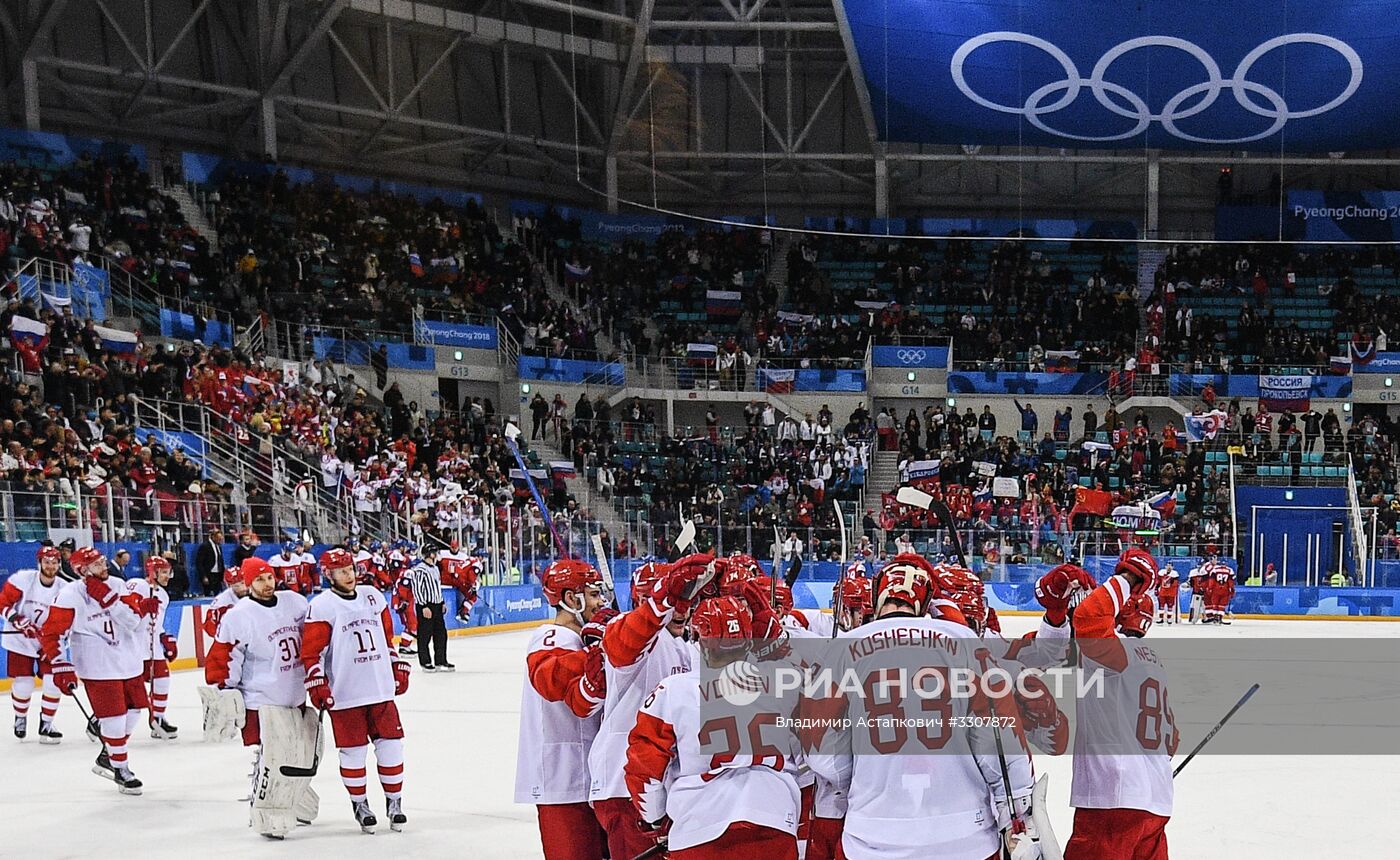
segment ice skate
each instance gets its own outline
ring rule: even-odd
[[[55,745],[60,743],[63,736],[64,735],[53,727],[52,721],[41,721],[39,731],[39,743],[46,745]]]
[[[367,800],[362,799],[360,800],[352,801],[352,811],[358,824],[360,825],[362,831],[367,834],[373,834],[374,830],[377,825],[377,819],[371,811]]]
[[[27,717],[16,717],[14,723],[14,734],[17,739],[24,739],[27,734]]]
[[[386,805],[387,817],[392,831],[397,832],[402,832],[407,821],[407,817],[402,810],[402,802],[401,798],[395,798],[386,800]]]
[[[178,728],[170,724],[163,717],[159,719],[151,721],[150,725],[152,738],[164,740],[176,739],[178,732]]]
[[[115,780],[115,770],[112,765],[107,751],[104,749],[98,756],[92,769],[93,773],[108,779]]]
[[[113,775],[113,779],[117,786],[120,793],[130,795],[138,795],[142,794],[142,782],[127,768],[123,767],[115,770]]]

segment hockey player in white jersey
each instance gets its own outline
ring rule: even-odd
[[[728,716],[732,730],[705,720],[704,704],[724,697],[729,674],[713,678],[695,668],[662,680],[643,702],[630,734],[624,771],[632,802],[651,830],[665,834],[670,860],[735,860],[741,858],[796,860],[798,852],[797,832],[800,800],[796,768],[801,755],[795,735],[777,724],[789,709],[776,696],[755,690],[756,699],[747,705],[749,745],[741,743],[736,716]],[[731,595],[701,600],[690,621],[707,667],[724,671],[746,659],[754,634],[752,614],[743,599]]]
[[[386,800],[387,817],[392,831],[402,831],[407,821],[401,798],[404,765],[403,728],[394,698],[407,692],[411,669],[407,661],[392,654],[393,624],[385,596],[369,586],[358,585],[352,557],[345,549],[333,548],[322,554],[321,567],[332,587],[311,600],[301,643],[301,661],[306,672],[305,689],[314,708],[328,712],[339,756],[341,778],[352,801],[352,812],[363,832],[372,833],[379,820],[370,810],[367,798],[367,761],[369,745],[374,745],[377,772]]]
[[[535,805],[544,860],[595,860],[603,856],[604,834],[593,809],[587,803],[589,789],[588,754],[601,721],[605,679],[600,641],[610,609],[603,610],[602,577],[595,568],[579,560],[561,559],[550,564],[541,577],[543,595],[556,612],[553,621],[536,628],[526,652],[527,682],[522,688],[520,731],[517,758],[514,802]]]
[[[144,664],[143,678],[148,685],[151,705],[149,722],[151,737],[168,741],[177,737],[178,729],[165,719],[171,685],[169,663],[178,657],[177,640],[164,627],[164,619],[170,600],[166,590],[172,575],[171,565],[164,557],[152,555],[145,561],[145,578],[126,581],[125,590],[143,600],[154,598],[157,602],[156,613],[145,620],[141,647]]]
[[[612,857],[632,858],[654,846],[654,836],[641,828],[623,776],[628,737],[643,701],[663,678],[689,670],[697,657],[695,647],[682,638],[702,577],[716,574],[716,560],[710,554],[694,554],[672,563],[650,562],[635,570],[632,583],[632,609],[608,624],[601,644],[605,663],[606,694],[603,719],[589,753],[590,802],[607,835],[608,846]]]
[[[1181,742],[1168,696],[1165,668],[1153,650],[1138,641],[1152,625],[1153,606],[1149,591],[1157,576],[1156,563],[1144,549],[1131,548],[1120,558],[1114,574],[1076,609],[1075,622],[1083,669],[1103,671],[1102,694],[1080,696],[1075,733],[1070,804],[1076,808],[1073,832],[1064,852],[1066,860],[1098,860],[1102,858],[1131,858],[1135,860],[1168,860],[1165,827],[1171,815],[1174,793],[1170,760]]]
[[[908,554],[894,558],[879,573],[874,584],[875,619],[841,639],[852,643],[830,669],[832,679],[859,678],[860,693],[813,699],[810,713],[819,720],[849,716],[850,722],[829,730],[808,759],[814,770],[846,794],[848,805],[841,846],[848,860],[984,860],[999,857],[1004,845],[1014,860],[1035,860],[1041,856],[1030,808],[1032,788],[1030,760],[1013,728],[1016,714],[1007,698],[984,696],[979,643],[961,623],[925,617],[935,591],[928,563]],[[895,651],[917,652],[921,693],[907,696],[894,679]],[[963,679],[970,695],[953,695],[953,678]],[[936,678],[944,678],[942,695],[929,695],[937,690]]]
[[[81,680],[99,727],[103,748],[92,771],[114,781],[123,794],[140,795],[143,787],[128,765],[127,742],[150,704],[142,678],[148,619],[156,613],[159,601],[123,592],[120,580],[110,580],[107,560],[91,546],[74,549],[69,562],[80,578],[63,586],[41,630],[41,654],[51,665],[57,690],[72,696]],[[62,658],[62,640],[68,637],[72,663]]]
[[[40,547],[37,554],[37,569],[20,570],[11,576],[0,590],[0,616],[4,621],[4,647],[7,653],[7,675],[11,680],[11,697],[15,715],[14,732],[16,738],[23,739],[28,735],[28,715],[37,677],[42,680],[43,688],[38,736],[40,744],[58,744],[63,736],[53,725],[60,697],[52,678],[51,666],[40,654],[40,632],[63,583],[60,579],[61,554],[58,548],[50,545]]]
[[[288,777],[281,773],[281,764],[304,765],[315,753],[315,713],[305,709],[305,671],[300,659],[302,635],[309,603],[299,592],[278,589],[276,571],[261,558],[246,558],[239,571],[250,593],[226,614],[205,663],[205,682],[221,690],[229,690],[241,697],[244,710],[243,744],[258,747],[259,756],[254,768],[251,816],[253,825],[261,835],[276,839],[284,838],[297,821],[308,822],[315,817],[319,802],[307,779]]]

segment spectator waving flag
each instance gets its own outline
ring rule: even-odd
[[[1167,490],[1150,497],[1146,500],[1148,505],[1159,512],[1163,519],[1171,518],[1174,514],[1176,505],[1176,499],[1173,491]]]
[[[1075,490],[1076,501],[1070,513],[1071,520],[1076,514],[1085,514],[1099,516],[1107,516],[1111,511],[1113,504],[1113,496],[1109,491],[1080,487]]]
[[[1078,369],[1080,354],[1078,350],[1066,350],[1062,351],[1048,350],[1045,354],[1045,368],[1047,372],[1058,372],[1063,373],[1076,372]]]
[[[45,323],[22,316],[17,315],[12,318],[11,329],[12,341],[18,344],[22,342],[31,346],[36,345],[47,336],[47,327]]]
[[[1375,343],[1368,338],[1363,342],[1357,342],[1355,339],[1350,345],[1350,357],[1353,364],[1362,365],[1367,365],[1373,360],[1376,354]]]
[[[425,271],[419,254],[415,252],[409,254],[408,258],[410,271],[416,277],[424,277]]]
[[[718,349],[716,345],[692,342],[687,344],[687,358],[692,364],[697,363],[712,363],[716,361]]]
[[[1350,375],[1352,371],[1352,359],[1350,355],[1343,356],[1330,356],[1330,370],[1333,375]]]
[[[1228,414],[1222,410],[1214,410],[1208,413],[1187,415],[1184,419],[1184,425],[1188,442],[1200,442],[1214,440],[1219,432],[1224,427]]]
[[[101,326],[94,326],[98,335],[103,349],[118,355],[132,355],[136,353],[140,337],[135,333]]]
[[[592,271],[591,266],[567,262],[564,264],[565,276],[565,285],[571,287],[589,280],[591,277]]]
[[[571,460],[556,460],[549,462],[549,471],[554,475],[558,475],[566,479],[570,479],[577,476],[576,468]]]

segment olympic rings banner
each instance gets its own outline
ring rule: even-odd
[[[946,346],[910,345],[877,345],[873,347],[872,360],[873,367],[922,368],[947,369],[950,349]]]
[[[1133,148],[1322,151],[1372,149],[1400,145],[1400,66],[1392,60],[1400,37],[1400,1],[1293,3],[1249,0],[1158,0],[1137,4],[1091,0],[837,0],[844,11],[881,137],[893,141],[973,145],[1026,145],[1088,149]]]

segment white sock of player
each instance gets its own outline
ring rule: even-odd
[[[29,675],[13,679],[11,690],[12,702],[16,717],[27,717],[33,691],[35,687],[34,678]]]
[[[101,737],[108,750],[110,761],[114,769],[120,770],[128,768],[127,752],[127,743],[130,732],[128,728],[130,712],[126,715],[114,717],[102,717],[98,719]]]
[[[398,799],[401,795],[403,778],[404,754],[402,739],[375,739],[374,744],[378,774],[386,799]]]
[[[55,686],[51,675],[46,675],[42,678],[43,690],[41,712],[41,724],[47,724],[53,720],[60,700],[60,696]]]
[[[125,734],[129,736],[134,733],[136,727],[142,724],[145,714],[140,710],[129,710],[126,715],[126,727]]]
[[[171,677],[157,677],[152,680],[152,693],[151,698],[152,714],[154,721],[159,722],[163,720],[167,707],[169,691],[171,686]]]
[[[353,802],[363,800],[366,796],[366,763],[368,751],[368,745],[357,746],[339,749],[340,770],[342,781]]]

